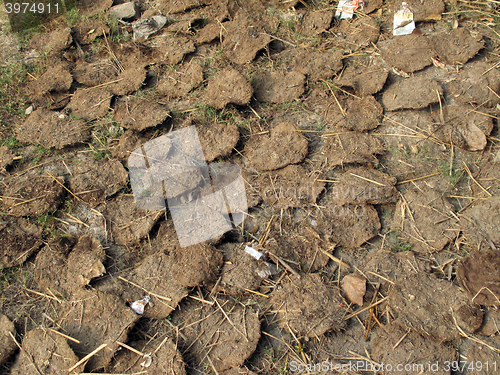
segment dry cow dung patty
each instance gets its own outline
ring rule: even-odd
[[[500,250],[484,250],[482,251],[476,251],[461,260],[457,268],[457,277],[460,284],[465,290],[473,303],[488,306],[500,306]]]
[[[481,326],[483,319],[483,312],[478,305],[472,305],[464,292],[450,282],[438,278],[430,274],[422,272],[401,278],[395,285],[389,296],[389,305],[398,316],[396,322],[401,325],[434,340],[443,342],[456,340],[460,338],[460,329],[470,333],[474,332]]]
[[[343,301],[340,295],[340,291],[336,286],[332,286],[324,282],[319,274],[300,274],[300,276],[292,276],[287,280],[283,281],[282,287],[274,290],[271,296],[271,303],[274,308],[278,310],[277,315],[280,327],[290,330],[297,335],[313,338],[321,335],[330,330],[337,331],[345,327],[347,322],[344,318],[346,314],[346,309],[341,307]]]
[[[197,365],[207,365],[214,368],[218,372],[243,365],[244,361],[252,355],[260,338],[260,324],[257,313],[250,308],[231,300],[215,299],[215,303],[211,306],[204,304],[190,302],[182,306],[182,314],[175,314],[172,318],[173,323],[178,326],[185,338],[180,348],[187,348],[186,359],[192,358]]]
[[[254,169],[267,171],[279,169],[291,164],[295,164],[300,162],[304,159],[308,152],[308,142],[300,130],[294,123],[284,122],[276,126],[267,134],[252,136],[245,146],[245,152],[248,162]]]

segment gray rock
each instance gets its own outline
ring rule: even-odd
[[[115,18],[118,19],[128,19],[135,18],[137,14],[138,10],[136,5],[134,1],[130,2],[129,2],[117,5],[110,8],[110,15]]]

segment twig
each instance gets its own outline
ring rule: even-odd
[[[89,359],[101,350],[107,346],[107,344],[103,344],[101,345],[93,351],[87,355],[79,361],[73,366],[69,369],[68,368],[68,372],[71,372]]]
[[[389,297],[387,296],[373,304],[362,309],[351,314],[344,318],[346,320],[347,320],[355,316],[356,316],[365,311],[368,310],[373,307],[380,304],[388,299]]]

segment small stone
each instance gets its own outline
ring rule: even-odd
[[[132,1],[114,6],[110,9],[110,15],[115,18],[118,19],[131,19],[137,16],[137,8],[135,2]]]
[[[34,105],[30,105],[25,111],[25,115],[27,115],[27,116],[31,114],[34,110]]]

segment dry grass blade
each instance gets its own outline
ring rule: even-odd
[[[388,185],[383,184],[373,180],[363,177],[353,173],[351,173],[349,174],[353,176],[364,180],[375,184],[381,186],[385,187]]]
[[[479,187],[489,196],[492,197],[493,195],[488,191],[475,179],[466,163],[464,161],[463,164],[466,171],[469,176],[477,185]]]
[[[157,294],[149,291],[139,285],[127,280],[120,276],[117,278],[125,282],[142,290],[148,294],[162,300],[170,302],[171,300],[170,298],[163,296]]]
[[[346,320],[347,320],[358,315],[363,312],[368,310],[382,303],[388,299],[389,298],[388,296],[362,309],[351,314],[344,318]]]
[[[500,349],[496,348],[485,342],[471,335],[470,335],[463,331],[463,330],[458,324],[453,312],[453,310],[451,310],[451,314],[455,325],[461,335],[475,342],[487,347],[489,349],[498,353],[500,353]]]
[[[442,173],[439,172],[435,172],[437,173],[434,173],[427,175],[411,179],[402,181],[397,183],[399,185],[403,184],[420,180],[435,176],[436,176]]]
[[[101,345],[93,351],[84,357],[69,369],[68,370],[69,373],[72,373],[71,372],[82,364],[89,360],[89,359],[107,346],[107,344],[103,344]]]

